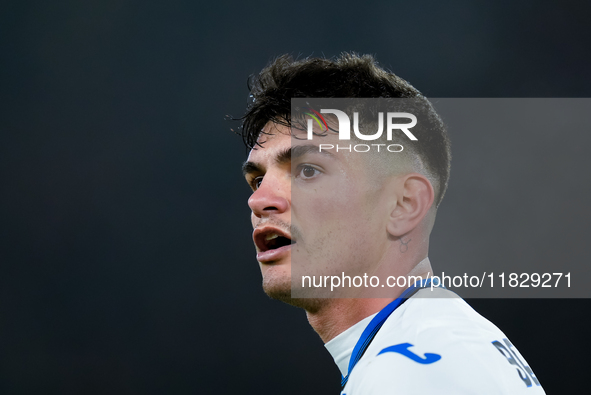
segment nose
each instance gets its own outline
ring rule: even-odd
[[[248,204],[255,216],[259,218],[273,214],[279,214],[288,211],[290,204],[291,193],[290,190],[291,185],[289,179],[285,180],[274,177],[268,173],[264,178],[258,189],[252,194],[248,201]]]

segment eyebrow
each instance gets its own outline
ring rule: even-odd
[[[290,147],[278,153],[275,158],[275,162],[278,164],[285,164],[289,162],[293,159],[299,158],[307,154],[318,154],[333,158],[336,157],[331,152],[325,151],[320,151],[318,146],[309,144],[311,145],[301,145]],[[263,167],[255,162],[247,161],[242,164],[242,172],[244,176],[253,173],[263,173]]]

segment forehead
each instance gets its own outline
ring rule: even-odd
[[[345,162],[355,161],[360,156],[344,151],[327,150],[326,148],[320,150],[320,145],[333,144],[334,147],[338,142],[338,133],[330,133],[321,135],[315,135],[313,140],[306,139],[306,133],[299,130],[292,134],[292,129],[286,126],[272,123],[268,123],[262,131],[257,140],[258,145],[249,152],[247,162],[259,163],[268,162],[282,158],[281,162],[285,162],[285,156],[288,160],[292,154],[296,157],[300,157],[304,154],[310,154],[321,153],[321,156],[329,157]],[[314,132],[322,133],[321,129]]]
[[[270,123],[268,123],[262,131],[257,140],[258,145],[251,149],[247,161],[252,162],[266,162],[274,159],[281,153],[289,149],[292,144],[292,139],[290,129],[286,126]]]

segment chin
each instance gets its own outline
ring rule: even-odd
[[[287,304],[291,297],[291,283],[289,279],[284,279],[280,280],[275,278],[272,278],[273,276],[268,275],[263,277],[263,284],[262,284],[264,292],[271,298],[286,302]]]
[[[312,313],[317,311],[326,303],[326,299],[312,298],[292,298],[291,293],[291,281],[289,280],[280,282],[270,281],[266,278],[263,279],[263,291],[271,298],[302,309]]]

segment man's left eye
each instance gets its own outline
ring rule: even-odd
[[[321,173],[320,172],[320,171],[314,167],[309,165],[301,165],[299,169],[298,174],[295,176],[304,179],[309,179],[314,177]]]

